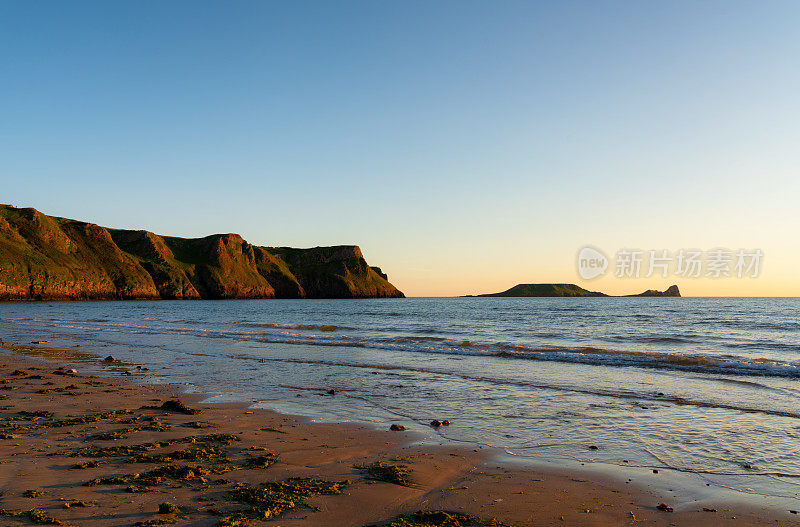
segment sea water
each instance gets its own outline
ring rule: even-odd
[[[0,303],[0,339],[25,345],[44,338],[52,342],[32,347],[45,353],[48,347],[71,350],[59,357],[117,373],[126,368],[137,374],[136,364],[150,369],[142,382],[178,382],[222,400],[253,401],[259,406],[330,421],[360,422],[384,428],[395,422],[426,433],[429,441],[459,443],[475,448],[491,445],[519,460],[567,466],[605,467],[621,475],[641,478],[657,469],[666,489],[679,481],[701,493],[723,488],[768,504],[795,504],[800,494],[800,298],[415,298],[407,299]],[[109,354],[132,365],[102,364],[95,359]],[[433,429],[427,425],[432,419],[451,420],[450,426]]]

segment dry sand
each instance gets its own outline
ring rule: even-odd
[[[7,348],[0,360],[0,435],[0,469],[0,507],[7,513],[39,509],[66,525],[101,526],[170,523],[177,525],[217,525],[230,512],[245,507],[224,498],[241,483],[249,486],[303,476],[330,481],[351,481],[339,494],[314,496],[266,522],[253,520],[252,525],[295,526],[362,526],[386,524],[398,516],[418,511],[456,511],[514,526],[604,525],[800,525],[797,517],[782,511],[755,510],[736,504],[703,504],[716,512],[703,511],[698,503],[689,509],[663,513],[655,507],[665,499],[621,481],[599,479],[582,474],[498,465],[485,451],[413,445],[414,436],[407,432],[377,431],[356,426],[310,423],[303,419],[233,404],[202,404],[200,397],[180,394],[180,387],[167,385],[138,385],[121,378],[105,378],[81,374],[58,375],[53,373],[61,365],[15,355]],[[170,463],[130,463],[128,457],[70,457],[71,453],[87,448],[142,444],[208,434],[234,434],[241,440],[228,443],[181,443],[150,450],[149,455],[195,448],[221,448],[229,459],[218,472],[205,474],[202,469],[184,479],[167,479],[146,485],[148,492],[128,493],[128,484],[83,485],[96,478],[142,473]],[[411,486],[368,480],[366,472],[354,467],[381,461],[406,468],[410,474]],[[52,422],[114,410],[131,411],[108,419],[54,427]],[[201,412],[195,415],[150,408],[177,398]],[[274,453],[278,460],[266,468],[238,468],[247,460]],[[133,428],[122,438],[100,440],[91,436]],[[211,461],[175,460],[172,465],[214,467]],[[0,525],[31,524],[31,520],[0,516]],[[158,514],[162,501],[178,505],[180,513]],[[17,412],[52,411],[52,417],[27,417]],[[94,460],[100,462],[95,468],[70,468]],[[185,425],[200,421],[208,428],[193,428]]]

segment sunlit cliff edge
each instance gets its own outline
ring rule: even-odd
[[[254,246],[236,234],[217,234],[195,239],[160,236],[147,231],[112,229],[80,221],[46,215],[34,209],[0,205],[0,300],[98,300],[121,299],[245,299],[268,298],[341,298],[404,297],[403,293],[393,286],[380,268],[368,266],[358,246],[336,246],[305,249]]]

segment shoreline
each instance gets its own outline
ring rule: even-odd
[[[19,438],[0,440],[0,474],[5,474],[0,508],[17,511],[38,507],[69,525],[130,525],[168,519],[156,513],[159,499],[167,497],[185,512],[168,517],[186,525],[218,525],[221,519],[207,510],[232,506],[224,498],[236,482],[251,485],[298,476],[352,482],[342,494],[311,497],[308,504],[319,510],[300,508],[282,513],[274,523],[283,527],[297,525],[380,525],[396,517],[420,510],[449,510],[515,525],[622,525],[644,520],[655,525],[800,525],[800,519],[789,513],[732,502],[705,504],[706,512],[699,503],[670,512],[659,511],[656,506],[671,499],[620,479],[560,468],[544,469],[501,462],[498,451],[418,444],[414,433],[373,430],[362,425],[320,423],[301,417],[254,408],[248,403],[207,403],[208,394],[187,394],[182,386],[171,384],[134,384],[121,377],[52,374],[50,368],[71,367],[69,361],[19,356],[19,351],[5,345],[0,363],[5,389],[1,393],[2,418],[14,418],[19,411],[48,410],[58,419],[105,410],[122,409],[131,411],[139,424],[155,417],[169,430],[140,430],[122,439],[87,441],[75,434],[93,435],[118,432],[127,427],[122,419],[113,419],[65,430],[43,427],[31,432],[11,432]],[[127,493],[120,485],[84,487],[86,480],[153,469],[154,464],[130,465],[118,459],[101,459],[101,466],[84,470],[68,470],[75,458],[45,455],[55,450],[140,444],[208,432],[180,426],[199,419],[213,423],[214,433],[233,433],[241,439],[230,449],[242,463],[261,447],[276,455],[278,461],[263,469],[236,469],[216,479],[232,481],[217,485],[192,480],[158,486],[148,493]],[[368,473],[354,467],[379,462],[399,466],[410,472],[411,486],[371,481]],[[198,417],[140,407],[177,398],[202,410]],[[64,498],[97,504],[91,509],[64,509]],[[22,493],[40,488],[47,494],[27,499]],[[99,514],[110,506],[114,513]],[[10,375],[21,370],[25,375]]]

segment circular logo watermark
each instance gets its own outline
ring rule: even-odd
[[[584,279],[589,280],[600,276],[606,273],[609,265],[609,260],[603,252],[591,246],[585,246],[578,251],[577,260],[577,267],[579,276]]]

